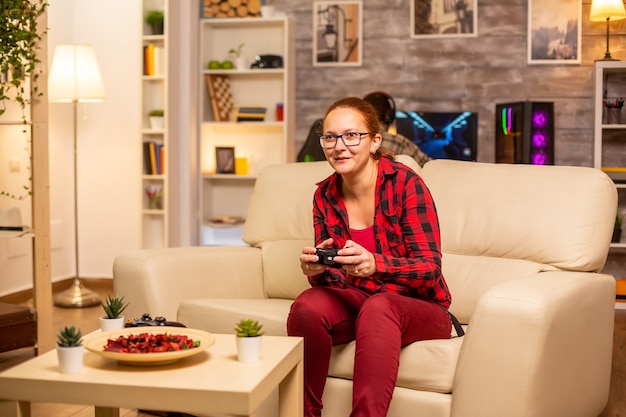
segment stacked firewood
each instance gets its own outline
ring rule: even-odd
[[[260,17],[261,0],[203,0],[203,17],[216,17],[220,18],[227,17]]]

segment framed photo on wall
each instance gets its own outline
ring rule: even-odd
[[[410,0],[410,10],[411,38],[458,37],[473,37],[477,36],[477,0]]]
[[[528,64],[581,64],[581,21],[582,5],[580,0],[552,0],[548,1],[538,0],[528,0]]]
[[[215,147],[216,157],[216,174],[235,174],[235,147]]]
[[[362,1],[333,1],[331,2],[314,2],[313,11],[313,27],[314,31],[313,42],[313,66],[362,66]]]

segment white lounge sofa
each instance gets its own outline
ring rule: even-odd
[[[615,280],[611,276],[598,273],[605,263],[616,215],[617,195],[613,182],[599,170],[579,167],[514,165],[435,160],[420,169],[411,158],[398,158],[421,174],[434,197],[441,225],[444,273],[453,297],[451,311],[466,325],[466,336],[443,340],[416,342],[403,349],[398,380],[388,416],[469,417],[592,417],[600,414],[608,401],[614,314]],[[260,320],[269,334],[283,335],[291,301],[309,284],[299,268],[298,256],[303,246],[313,244],[312,201],[315,183],[332,172],[326,162],[282,164],[264,169],[257,179],[244,228],[244,239],[250,246],[168,248],[125,253],[116,258],[114,265],[114,290],[131,301],[127,315],[138,316],[145,312],[175,319],[191,327],[218,333],[232,333],[235,322],[249,316]],[[335,347],[324,397],[325,417],[349,416],[354,343]]]

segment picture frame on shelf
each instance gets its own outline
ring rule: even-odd
[[[450,37],[477,37],[477,0],[410,0],[410,12],[411,38],[422,39],[426,39]]]
[[[218,174],[235,174],[235,147],[215,147],[216,173]]]
[[[581,27],[582,5],[579,0],[556,0],[548,2],[536,0],[529,0],[528,5],[527,58],[529,64],[581,64]]]
[[[362,1],[332,1],[330,2],[314,2],[313,11],[313,26],[314,30],[313,43],[313,66],[362,66],[362,47],[363,43],[362,28]]]

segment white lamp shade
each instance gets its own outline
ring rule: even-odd
[[[105,92],[94,49],[91,45],[77,44],[56,46],[49,75],[48,86],[48,93],[49,101],[56,102],[95,102],[105,100]]]
[[[591,5],[590,14],[590,21],[595,22],[606,21],[607,19],[614,20],[626,19],[626,11],[622,0],[593,0]]]

